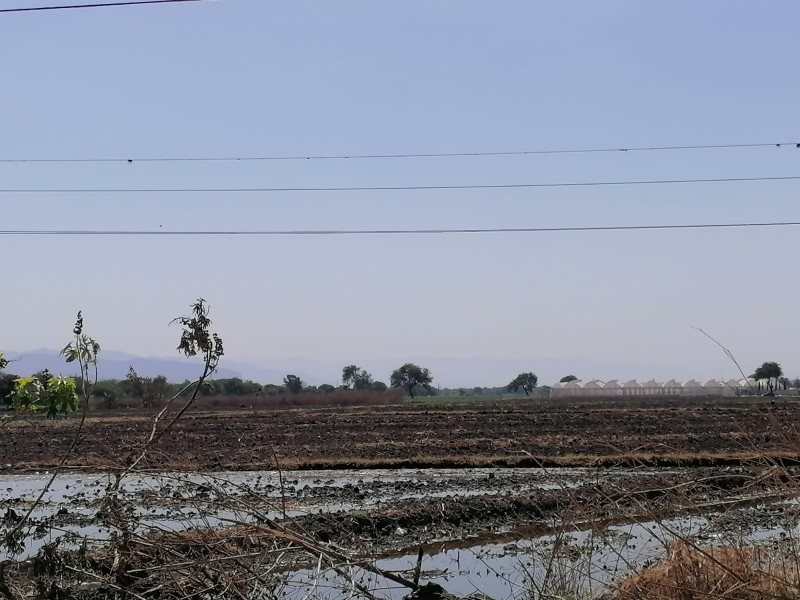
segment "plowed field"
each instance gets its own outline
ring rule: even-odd
[[[503,406],[475,406],[429,407],[399,406],[344,409],[303,409],[256,412],[189,413],[149,452],[146,466],[157,469],[199,469],[206,470],[275,468],[275,456],[283,467],[321,468],[381,466],[388,467],[499,465],[584,465],[598,460],[659,465],[678,464],[721,464],[765,456],[792,458],[800,453],[800,403],[791,399],[711,401],[698,399],[694,401],[639,401],[636,406],[620,403],[534,401]],[[72,442],[78,422],[77,417],[59,421],[16,421],[0,429],[0,471],[22,471],[54,467]],[[147,437],[153,424],[149,415],[90,416],[67,464],[72,467],[112,467]]]

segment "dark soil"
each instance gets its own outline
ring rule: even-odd
[[[585,465],[595,460],[656,466],[733,464],[756,457],[772,456],[792,460],[800,455],[800,402],[778,399],[776,404],[759,400],[696,400],[691,402],[654,400],[630,405],[622,403],[532,401],[511,406],[391,407],[286,410],[254,412],[188,413],[148,455],[146,467],[157,469],[259,469],[276,467],[273,451],[283,467],[303,468],[481,466]],[[0,432],[0,471],[23,471],[54,467],[70,445],[77,427],[77,417],[53,422],[39,419],[6,425]],[[148,415],[91,416],[67,465],[72,467],[113,468],[150,433],[151,419]]]

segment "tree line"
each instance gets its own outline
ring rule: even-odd
[[[206,380],[197,392],[200,397],[262,396],[278,396],[288,394],[324,394],[349,390],[385,393],[390,387],[402,389],[413,398],[420,389],[431,395],[436,391],[432,386],[433,378],[430,370],[412,363],[406,363],[391,373],[389,385],[373,378],[372,374],[356,365],[345,366],[342,371],[341,382],[335,386],[327,383],[316,386],[308,384],[295,374],[286,374],[281,384],[261,384],[237,377]],[[185,381],[180,383],[170,382],[162,375],[151,377],[140,376],[131,366],[126,378],[121,380],[112,379],[98,380],[94,386],[93,397],[98,399],[108,409],[116,408],[123,399],[134,399],[145,408],[159,407],[164,400],[177,394],[191,382]],[[12,396],[20,392],[22,382],[28,382],[43,390],[48,390],[56,379],[48,370],[39,371],[26,379],[4,370],[10,364],[0,351],[0,404],[10,405]],[[84,382],[81,376],[67,378],[74,384],[76,389],[82,389]]]
[[[12,406],[12,398],[19,402],[34,405],[46,396],[51,399],[47,402],[49,412],[69,412],[71,399],[76,396],[75,391],[84,389],[90,383],[95,386],[93,395],[108,409],[116,408],[122,399],[133,399],[146,409],[160,406],[164,400],[180,393],[190,382],[170,383],[165,376],[142,377],[131,367],[126,378],[122,380],[101,380],[94,382],[85,381],[83,377],[66,378],[53,375],[46,370],[36,373],[29,377],[21,377],[4,371],[10,364],[0,351],[0,405]],[[286,374],[281,384],[262,384],[236,377],[204,381],[197,394],[204,397],[277,396],[291,394],[326,394],[349,390],[380,393],[385,392],[390,388],[401,389],[413,399],[421,389],[428,395],[436,395],[440,392],[432,386],[433,377],[429,369],[412,363],[406,363],[391,373],[389,384],[375,379],[368,371],[354,364],[347,365],[342,370],[340,382],[333,384],[310,385],[294,374]],[[501,388],[459,388],[442,390],[444,395],[474,396],[501,395],[505,392],[515,393],[521,391],[526,395],[547,395],[548,387],[538,387],[538,376],[532,372],[522,372]],[[760,365],[750,377],[757,383],[757,392],[764,390],[771,396],[777,389],[800,388],[800,378],[788,379],[777,362],[769,361]],[[560,384],[578,380],[577,376],[571,374],[560,378]]]

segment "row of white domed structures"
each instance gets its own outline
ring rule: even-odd
[[[692,379],[683,383],[673,380],[662,382],[652,380],[641,383],[635,380],[631,380],[623,383],[613,380],[605,382],[598,380],[584,382],[577,380],[566,383],[557,383],[551,386],[550,397],[596,397],[689,396],[737,396],[751,393],[759,388],[758,383],[751,379],[747,380],[732,380],[725,381],[712,379],[704,383]]]

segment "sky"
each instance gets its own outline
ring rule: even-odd
[[[732,0],[649,3],[634,1],[310,1],[219,0],[165,5],[0,14],[0,159],[282,156],[509,151],[712,144],[800,142],[796,34],[800,4],[791,0],[757,3]],[[5,269],[0,297],[0,348],[18,351],[64,346],[79,308],[88,332],[109,349],[151,356],[174,356],[179,332],[167,324],[198,297],[206,298],[230,359],[268,366],[292,357],[336,363],[485,358],[495,366],[483,373],[473,359],[441,385],[502,385],[515,376],[500,366],[589,360],[607,366],[583,377],[624,378],[634,365],[650,365],[677,378],[735,376],[724,353],[690,327],[702,327],[729,347],[747,370],[774,359],[791,375],[800,375],[797,256],[799,227],[765,229],[530,233],[409,236],[205,237],[68,237],[0,236],[0,259]],[[524,189],[250,193],[0,193],[0,229],[267,230],[552,227],[800,220],[796,181]],[[234,162],[0,163],[0,189],[305,187],[451,185],[779,176],[800,176],[800,148],[773,148],[441,158]],[[2,7],[60,4],[51,0],[1,0]],[[538,371],[544,384],[564,373]]]

